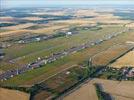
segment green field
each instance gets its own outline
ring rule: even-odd
[[[100,30],[95,30],[93,31],[89,29],[90,30],[81,30],[80,29],[79,34],[73,35],[69,37],[61,37],[46,41],[30,43],[28,44],[24,44],[20,45],[19,43],[17,46],[17,44],[4,50],[6,54],[6,55],[3,62],[1,62],[0,69],[2,70],[6,70],[11,69],[10,65],[13,68],[20,67],[17,65],[20,65],[27,64],[34,61],[39,57],[44,57],[56,52],[58,52],[68,48],[71,48],[73,46],[79,45],[88,41],[90,41],[98,39],[103,38],[103,36],[107,34],[111,34],[113,32],[118,32],[122,30],[124,28],[120,26],[116,27],[115,26],[113,27],[105,27]],[[12,65],[8,63],[7,62],[11,59],[18,59],[18,58],[20,59],[16,61],[16,64]]]
[[[25,73],[12,78],[6,81],[2,82],[1,83],[1,84],[6,85],[32,85],[48,78],[52,75],[56,74],[56,73],[65,69],[66,68],[70,67],[72,65],[80,63],[84,61],[85,60],[90,59],[88,58],[100,52],[105,50],[114,45],[119,44],[123,44],[127,41],[131,41],[133,40],[134,32],[133,34],[134,30],[133,32],[123,33],[123,34],[109,40],[110,41],[105,41],[102,43],[98,45],[92,47],[70,55],[65,57],[62,59],[60,59],[52,63],[46,65],[40,68],[29,71]]]

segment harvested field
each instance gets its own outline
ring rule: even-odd
[[[73,24],[77,25],[80,24],[78,25],[91,24],[95,24],[97,22],[88,20],[78,19],[73,20],[75,19],[72,20],[65,20],[55,21],[55,23],[65,24],[69,24],[72,25]]]
[[[23,29],[25,30],[21,29],[19,30],[13,30],[5,32],[1,32],[1,36],[3,37],[15,35],[22,34],[29,32],[30,31]]]
[[[134,21],[133,23],[127,24],[126,27],[134,28]]]
[[[68,27],[70,25],[66,25],[62,24],[64,25],[53,25],[49,27],[39,29],[32,31],[34,30],[28,30],[34,33],[42,33],[51,34],[56,30]]]
[[[72,93],[64,97],[64,100],[74,100],[75,96],[76,98],[78,97],[82,98],[80,97],[83,97],[82,99],[83,100],[83,99],[84,98],[84,100],[96,100],[96,99],[92,98],[96,96],[91,97],[91,99],[89,95],[87,98],[85,98],[86,96],[84,97],[82,96],[85,95],[88,93],[90,93],[90,87],[91,88],[92,88],[94,83],[100,84],[102,88],[102,92],[103,91],[110,94],[115,100],[134,100],[134,92],[132,92],[134,89],[134,84],[133,86],[134,82],[132,81],[120,81],[122,82],[118,81],[107,80],[99,79],[94,79],[92,80],[87,83],[86,83],[78,89]],[[92,94],[94,92],[92,91],[91,91]],[[79,100],[79,98],[78,99]]]
[[[14,30],[22,29],[35,25],[32,23],[27,23],[25,24],[21,24],[13,26],[4,27],[1,29]]]
[[[130,51],[130,52],[126,54],[122,57],[118,59],[116,59],[118,60],[109,66],[111,67],[119,68],[126,67],[131,67],[129,66],[134,67],[134,50],[132,51]]]
[[[15,18],[8,16],[4,17],[0,17],[0,21],[8,21],[9,22],[14,20]]]
[[[37,17],[25,17],[20,19],[22,19],[22,20],[35,21],[43,20],[43,18]]]
[[[133,98],[129,98],[122,96],[113,95],[111,96],[115,98],[115,100],[133,100]]]
[[[111,62],[113,60],[117,58],[118,57],[119,57],[133,47],[133,45],[115,45],[111,47],[105,51],[102,52],[92,57],[92,62],[94,66],[104,66]]]
[[[43,16],[48,15],[65,15],[65,12],[63,11],[59,11],[55,12],[35,12],[30,14],[37,15],[45,15]]]
[[[98,16],[99,14],[94,10],[90,11],[92,10],[82,10],[84,9],[76,11],[74,15],[77,16],[86,16],[84,15],[89,16]]]
[[[6,30],[10,30],[12,31],[2,32],[1,31],[1,36],[5,37],[3,36],[9,36],[21,34],[27,33],[40,34],[46,34],[47,35],[54,34],[55,31],[61,29],[68,27],[70,26],[68,25],[61,25],[57,24],[49,26],[46,25],[48,27],[42,27],[45,25],[40,26],[42,28],[38,28],[35,30],[28,28],[31,27],[35,27],[36,29],[36,25],[32,23],[28,23],[26,24],[22,24],[14,26],[4,27],[1,29]]]
[[[26,93],[15,90],[11,90],[2,88],[0,88],[0,100],[29,100],[29,94],[26,94]]]
[[[4,71],[0,70],[0,74],[4,73],[2,72]]]
[[[76,92],[74,92],[66,96],[65,97],[63,100],[98,100],[98,95],[97,97],[95,86],[92,84],[88,85],[90,84],[86,84],[82,86],[78,89],[74,91]]]
[[[91,81],[91,83],[99,83],[102,87],[103,91],[112,95],[113,97],[115,95],[115,100],[117,100],[119,99],[116,99],[116,96],[126,97],[127,99],[125,100],[129,100],[130,97],[130,100],[133,100],[134,98],[134,92],[132,92],[134,89],[134,84],[133,86],[134,82],[134,81],[119,81],[105,80],[99,79],[95,79]],[[88,83],[90,84],[90,82]]]
[[[116,16],[115,16],[112,14],[105,14],[103,15],[99,15],[96,17],[89,20],[97,22],[101,23],[110,24],[126,24],[132,22],[128,20],[121,20],[120,17]]]

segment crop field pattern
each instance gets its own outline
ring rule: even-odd
[[[130,98],[130,100],[134,98],[132,93],[128,92],[130,90],[129,84],[132,85],[134,78],[134,25],[133,14],[130,9],[125,10],[121,9],[105,9],[75,8],[62,8],[64,9],[56,8],[31,8],[19,9],[15,9],[2,10],[0,18],[0,88],[0,96],[6,100],[5,96],[2,96],[1,93],[5,95],[6,91],[9,91],[9,95],[15,100],[13,95],[19,95],[25,98],[23,100],[28,100],[29,97],[32,100],[41,100],[48,99],[48,100],[60,98],[64,100],[72,100],[76,99],[79,100],[83,99],[88,100],[96,100],[103,95],[112,96],[118,100],[124,100]],[[123,87],[123,89],[127,89],[127,92],[119,90]],[[100,89],[101,86],[104,87],[104,91]],[[113,82],[113,89],[111,89],[111,85]],[[16,93],[15,89],[20,91]],[[115,91],[121,92],[121,95]],[[119,85],[118,90],[115,88]],[[104,79],[112,79],[110,80],[102,80]],[[104,78],[102,79],[95,79],[97,78]],[[111,70],[111,73],[107,72]],[[127,85],[125,88],[125,82]],[[4,90],[3,88],[9,88]],[[77,90],[75,88],[78,86]]]

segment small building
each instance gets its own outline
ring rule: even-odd
[[[67,32],[66,35],[72,35],[72,32]]]
[[[24,42],[25,41],[22,40],[18,41],[19,44],[24,43]]]
[[[40,41],[41,39],[40,38],[36,38],[36,41]]]

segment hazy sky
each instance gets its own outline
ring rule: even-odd
[[[39,7],[39,6],[43,7],[51,5],[51,6],[54,5],[84,5],[97,4],[101,5],[108,4],[113,4],[111,5],[116,4],[120,5],[129,4],[133,4],[134,6],[134,0],[0,0],[1,2],[0,4],[2,8],[5,7],[3,8],[14,7],[35,7],[33,6]]]

